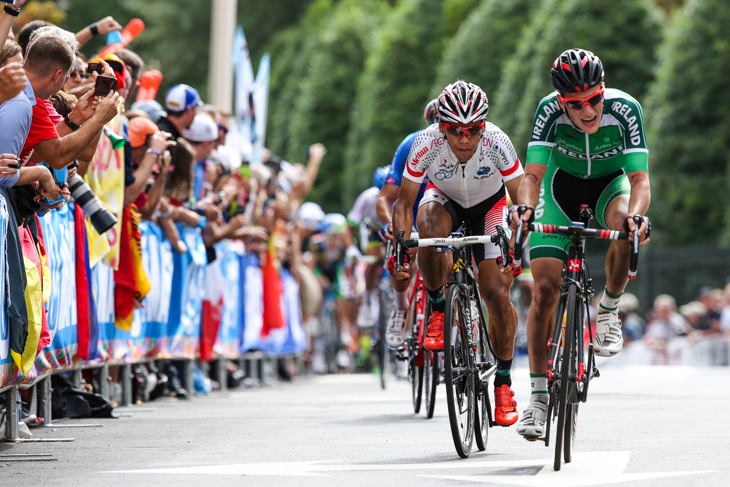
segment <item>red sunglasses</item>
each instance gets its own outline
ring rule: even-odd
[[[559,94],[558,95],[559,100],[563,102],[567,107],[576,110],[582,110],[587,105],[594,107],[599,103],[604,100],[604,88],[598,91],[592,96],[588,98],[566,98]]]
[[[480,124],[467,127],[460,127],[449,124],[445,122],[443,123],[447,133],[453,136],[460,138],[465,136],[468,137],[472,137],[481,134],[485,127],[485,123],[483,122]]]

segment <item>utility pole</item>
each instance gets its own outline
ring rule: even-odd
[[[211,32],[210,43],[208,97],[210,103],[228,112],[232,111],[233,72],[232,57],[233,44],[237,14],[237,0],[212,0]]]

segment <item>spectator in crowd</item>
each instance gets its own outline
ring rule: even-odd
[[[157,101],[153,100],[148,100],[146,101],[136,102],[131,105],[131,110],[139,110],[145,112],[153,122],[157,123],[161,118],[167,116],[167,112],[165,112],[162,106]]]
[[[708,286],[700,289],[698,300],[683,306],[680,310],[689,323],[687,340],[689,345],[688,364],[693,365],[703,365],[708,366],[727,365],[727,353],[725,349],[720,322],[723,294],[721,290],[715,290]]]
[[[169,134],[160,130],[151,120],[145,117],[137,117],[130,121],[128,129],[131,149],[131,164],[133,171],[131,182],[125,189],[125,203],[130,204],[134,202],[139,209],[142,217],[149,220],[156,209],[163,192],[168,168],[171,157],[167,149],[176,144]],[[149,190],[144,190],[150,179],[154,181]],[[129,165],[125,171],[130,169]]]
[[[182,136],[182,132],[190,127],[196,114],[197,108],[203,105],[197,90],[185,84],[179,84],[171,87],[166,96],[166,102],[167,114],[159,119],[157,123],[160,129],[169,133],[176,139]]]
[[[688,328],[688,324],[684,317],[677,312],[675,299],[669,295],[663,294],[655,297],[653,310],[643,338],[645,345],[653,352],[652,363],[659,364],[677,364],[681,362],[681,354]]]
[[[118,94],[114,92],[97,101],[92,89],[80,98],[73,111],[63,121],[71,132],[60,138],[56,125],[52,120],[45,102],[62,87],[75,59],[74,52],[65,40],[52,34],[35,36],[29,46],[24,66],[37,103],[32,107],[33,121],[20,157],[23,164],[29,161],[37,163],[43,161],[52,167],[58,169],[63,168],[84,152],[99,136],[105,124],[117,115]]]

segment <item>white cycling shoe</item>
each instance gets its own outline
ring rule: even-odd
[[[405,338],[405,334],[407,310],[399,310],[394,307],[391,311],[385,335],[385,341],[390,348],[395,349],[403,345]]]
[[[527,440],[534,441],[538,439],[544,435],[547,416],[548,405],[539,401],[531,401],[527,408],[523,412],[521,419],[517,424],[516,431]]]
[[[599,311],[597,315],[596,328],[596,333],[593,341],[595,354],[604,357],[609,357],[618,354],[622,349],[623,344],[622,325],[617,313],[606,311]]]

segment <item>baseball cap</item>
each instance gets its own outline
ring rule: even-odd
[[[162,106],[155,100],[147,100],[145,101],[136,102],[131,105],[131,110],[141,110],[149,115],[150,119],[154,122],[156,122],[162,117],[167,116],[167,114],[164,110]]]
[[[179,84],[170,88],[166,96],[166,106],[168,110],[180,112],[203,105],[199,95],[198,91],[186,84]]]
[[[218,136],[218,129],[217,124],[213,121],[211,117],[203,113],[198,113],[195,116],[189,128],[183,130],[183,137],[191,142],[199,143],[217,140]]]
[[[114,54],[112,52],[101,57],[96,57],[90,62],[98,62],[103,59],[112,69],[117,79],[117,88],[122,89],[126,87],[126,78],[127,70],[126,65],[123,60]]]
[[[143,116],[139,116],[132,119],[129,123],[128,130],[131,148],[138,148],[144,145],[148,136],[157,133],[159,129],[156,124],[149,119]]]

